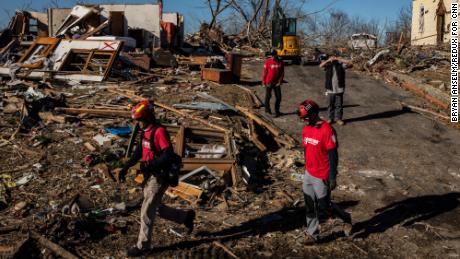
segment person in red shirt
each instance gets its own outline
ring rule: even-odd
[[[338,154],[337,150],[338,146],[335,132],[330,124],[320,119],[319,114],[319,107],[313,100],[307,99],[299,105],[298,110],[299,117],[306,122],[302,132],[302,143],[305,153],[305,166],[306,168],[303,183],[303,188],[306,210],[306,216],[307,232],[312,238],[314,242],[318,242],[320,238],[319,228],[320,220],[327,216],[330,206],[330,192],[336,188],[336,180],[338,160]]]
[[[171,208],[165,205],[161,204],[162,197],[168,187],[167,179],[160,172],[170,163],[174,151],[168,134],[164,126],[157,123],[154,116],[153,103],[147,100],[143,100],[131,110],[132,118],[138,122],[141,129],[140,139],[136,148],[129,160],[125,164],[122,169],[117,172],[117,179],[120,183],[124,181],[129,168],[141,161],[140,168],[144,176],[144,200],[141,208],[140,229],[138,240],[136,245],[128,249],[127,256],[134,257],[139,256],[143,253],[151,248],[152,233],[155,216],[157,210],[160,217],[167,219],[186,226],[190,233],[193,229],[193,223],[196,213],[192,210],[187,211]]]
[[[273,56],[267,59],[264,64],[262,80],[262,84],[266,87],[265,104],[265,109],[266,113],[271,114],[271,110],[270,103],[272,89],[274,91],[276,100],[275,101],[275,117],[279,117],[281,114],[280,110],[281,98],[281,85],[283,81],[284,77],[284,64],[282,60],[278,56],[276,50],[273,50],[271,54]]]

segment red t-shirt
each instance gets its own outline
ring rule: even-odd
[[[161,151],[171,146],[171,143],[168,135],[165,128],[160,126],[161,127],[157,127],[154,136],[154,142],[155,148],[151,148],[150,145],[150,138],[154,128],[152,125],[151,127],[150,127],[144,131],[144,135],[142,141],[142,161],[147,161],[152,160],[155,156],[155,150],[160,151]]]
[[[282,81],[284,77],[284,64],[282,60],[277,61],[273,58],[270,58],[265,61],[264,66],[262,79],[262,83],[265,85],[275,84],[281,82],[283,82]]]
[[[305,166],[307,171],[313,176],[320,179],[327,180],[329,177],[329,162],[328,151],[337,147],[337,142],[335,134],[332,128],[329,123],[323,122],[319,129],[315,126],[311,126],[307,125],[303,128],[302,137],[302,141],[305,151]]]

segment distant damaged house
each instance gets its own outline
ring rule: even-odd
[[[36,79],[47,77],[56,79],[84,81],[101,81],[107,79],[115,62],[124,64],[118,67],[119,71],[127,67],[133,66],[138,69],[149,70],[153,53],[161,47],[172,48],[182,46],[184,21],[182,16],[177,13],[162,14],[158,4],[104,4],[102,5],[77,5],[72,8],[51,8],[45,13],[22,11],[17,11],[6,29],[0,32],[0,76],[21,77]]]
[[[412,7],[412,20],[411,43],[413,45],[433,45],[446,43],[450,41],[450,28],[451,18],[450,1],[440,0],[413,0]]]
[[[48,9],[49,31],[49,36],[56,36],[67,35],[74,38],[78,38],[86,33],[96,29],[100,30],[102,35],[106,35],[132,38],[136,40],[136,47],[141,48],[146,48],[159,47],[161,43],[160,7],[156,4],[104,4],[100,5],[77,5],[71,9],[67,8],[54,8]]]
[[[355,49],[375,49],[377,46],[377,37],[374,35],[369,34],[365,33],[360,33],[358,34],[353,34],[348,44],[350,48]]]

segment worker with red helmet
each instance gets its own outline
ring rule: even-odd
[[[305,171],[303,183],[303,188],[306,210],[306,216],[307,232],[314,242],[318,242],[320,238],[319,228],[320,220],[324,219],[328,216],[328,212],[330,208],[330,192],[335,189],[338,161],[338,154],[337,150],[338,146],[335,132],[329,123],[320,119],[319,114],[319,106],[313,100],[307,99],[298,106],[298,114],[300,118],[306,122],[302,132],[302,141],[305,153]]]
[[[196,213],[192,210],[187,211],[175,209],[161,204],[162,197],[168,187],[168,182],[165,176],[160,172],[170,163],[174,151],[168,134],[164,126],[156,122],[154,114],[154,106],[152,102],[148,100],[142,100],[140,103],[133,107],[131,112],[132,118],[138,122],[141,130],[140,139],[137,146],[129,160],[125,164],[122,169],[117,172],[117,180],[120,182],[124,181],[129,168],[133,166],[140,160],[140,168],[144,178],[144,198],[141,209],[140,226],[140,230],[136,245],[128,249],[127,256],[138,256],[151,248],[152,233],[155,216],[157,210],[160,217],[167,219],[186,226],[190,233],[193,229],[193,223]]]

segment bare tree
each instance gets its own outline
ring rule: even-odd
[[[206,0],[206,3],[211,13],[212,18],[209,24],[209,28],[212,29],[217,25],[217,17],[226,9],[230,6],[231,2],[225,1],[227,0],[221,1],[223,0]]]
[[[397,17],[395,21],[391,22],[386,28],[388,38],[386,39],[387,43],[391,43],[391,41],[395,41],[400,39],[399,38],[401,35],[405,41],[407,41],[411,38],[412,16],[412,11],[411,5],[406,6],[401,8]]]

